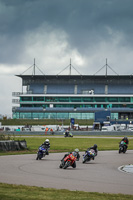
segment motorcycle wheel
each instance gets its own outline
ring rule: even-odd
[[[38,160],[38,156],[37,154],[36,160]]]
[[[63,167],[61,163],[59,167],[60,168],[62,168]]]
[[[119,155],[121,152],[121,148],[119,148]]]
[[[62,158],[60,166],[59,167],[59,168],[63,168],[64,164],[65,166],[65,162]]]
[[[40,157],[39,153],[37,153],[36,161],[37,160],[39,159],[40,161],[39,157]]]
[[[38,155],[38,159],[41,160],[42,156],[40,155]]]
[[[62,161],[59,167],[59,168],[63,168],[64,164],[64,161]]]
[[[68,160],[63,167],[63,169],[65,169],[70,166],[70,162]]]
[[[74,162],[72,166],[74,168],[76,168],[76,162]]]
[[[126,153],[126,148],[123,148],[123,153]]]
[[[88,158],[86,156],[82,162],[83,163],[85,163],[86,162]]]

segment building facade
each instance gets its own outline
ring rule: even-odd
[[[73,118],[78,119],[94,119],[95,115],[95,112],[109,110],[111,113],[111,119],[133,119],[133,76],[127,75],[16,75],[22,79],[22,92],[13,92],[13,103],[17,104],[19,105],[12,108],[13,118],[21,119],[19,118],[27,119],[69,119]],[[24,88],[27,90],[24,93]]]

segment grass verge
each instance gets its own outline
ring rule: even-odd
[[[119,146],[120,139],[116,137],[117,138],[83,138],[58,138],[50,136],[47,137],[50,141],[51,146],[50,148],[50,152],[67,152],[72,151],[76,148],[77,148],[81,151],[84,151],[89,147],[95,144],[99,145],[98,146],[98,150],[118,150]],[[14,154],[21,154],[36,153],[39,146],[45,141],[46,137],[28,137],[28,136],[22,139],[25,139],[27,143],[28,150],[23,151],[9,152],[0,152],[0,156],[1,155],[9,154],[7,155]],[[133,149],[133,138],[129,140],[129,145],[128,149]],[[23,137],[15,137],[16,140],[21,140],[22,138]]]
[[[53,189],[38,187],[26,186],[20,185],[16,185],[10,184],[0,183],[0,199],[3,200],[45,200],[56,200],[54,199],[63,200],[69,200],[67,199],[74,200],[131,200],[133,199],[133,195],[114,194],[101,193],[97,193],[87,192],[77,191],[61,190]]]
[[[89,147],[97,143],[99,151],[100,150],[117,150],[119,145],[120,139],[118,138],[63,138],[47,137],[50,141],[51,147],[51,151],[71,151],[76,148],[79,148],[80,151],[84,151]],[[39,146],[41,144],[45,141],[46,138],[34,137],[28,137],[24,139],[27,141],[27,145],[29,150],[36,150]],[[133,141],[132,143],[133,139],[130,139],[129,148],[127,149],[133,149]],[[19,139],[21,138],[16,138]]]

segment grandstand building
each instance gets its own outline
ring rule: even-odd
[[[94,119],[96,111],[110,111],[111,115],[111,119],[133,119],[133,75],[109,75],[104,75],[15,75],[22,79],[22,92],[17,92],[13,92],[13,96],[19,99],[13,99],[13,103],[20,105],[12,108],[13,118],[20,119],[20,118],[27,119],[69,119],[73,118],[78,119]],[[23,92],[23,87],[26,87],[26,92]]]

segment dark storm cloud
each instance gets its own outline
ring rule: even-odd
[[[0,59],[2,63],[6,63],[11,62],[15,63],[19,62],[20,57],[25,50],[25,46],[24,39],[27,32],[32,32],[36,31],[39,27],[44,26],[44,32],[50,32],[56,30],[54,29],[64,30],[68,36],[68,41],[71,48],[75,48],[83,55],[88,53],[88,49],[90,50],[102,41],[108,42],[115,38],[115,35],[120,33],[124,36],[119,45],[120,46],[127,46],[132,47],[133,19],[133,0],[67,0],[69,1],[63,0],[0,0],[0,41],[2,50],[0,55]]]

